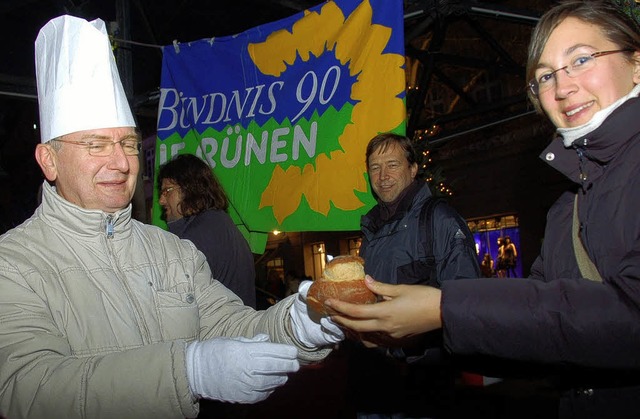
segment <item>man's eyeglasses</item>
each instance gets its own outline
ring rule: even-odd
[[[82,141],[77,141],[57,139],[51,141],[55,141],[83,146],[86,148],[91,156],[102,157],[107,157],[113,154],[116,144],[120,144],[125,155],[131,156],[138,155],[141,149],[141,142],[133,138],[127,138],[119,141],[100,140]]]
[[[160,196],[164,196],[175,189],[179,188],[177,187],[179,186],[174,186],[170,187],[164,188],[160,190]]]
[[[582,54],[572,57],[570,64],[552,71],[546,71],[540,74],[536,74],[535,78],[529,81],[528,86],[532,93],[537,96],[555,87],[557,82],[557,78],[556,73],[562,70],[566,71],[567,76],[573,78],[578,76],[593,68],[596,64],[596,58],[602,56],[617,53],[634,51],[631,49],[618,49],[620,50],[600,51],[589,54]]]

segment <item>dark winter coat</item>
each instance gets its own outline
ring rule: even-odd
[[[253,255],[246,240],[227,213],[221,210],[209,209],[196,215],[182,218],[168,224],[169,231],[183,239],[187,239],[194,243],[197,248],[204,253],[214,277],[241,298],[245,305],[256,308],[255,269]]]
[[[560,139],[555,139],[540,157],[575,183],[575,188],[561,196],[549,211],[541,254],[533,265],[531,279],[519,280],[484,279],[479,281],[456,281],[443,284],[442,313],[445,344],[452,352],[462,354],[482,354],[523,361],[562,365],[570,372],[569,386],[584,389],[570,392],[576,406],[606,407],[611,417],[631,417],[640,411],[640,387],[630,390],[632,395],[627,394],[630,386],[640,384],[640,261],[640,100],[634,97],[612,113],[599,128],[574,143],[574,148],[565,148]],[[579,206],[580,236],[588,253],[603,279],[601,283],[582,278],[575,258],[571,236],[573,201],[577,192]],[[612,411],[613,406],[622,409],[618,412]],[[615,391],[602,389],[611,386]],[[571,366],[582,367],[575,370]]]
[[[379,219],[379,206],[375,206],[369,213],[362,217],[361,228],[364,235],[359,255],[365,259],[365,271],[378,281],[394,284],[426,284],[437,286],[444,280],[467,278],[478,278],[480,274],[473,239],[464,220],[446,203],[437,204],[433,213],[434,221],[426,220],[421,224],[419,219],[423,205],[432,196],[425,182],[413,197],[409,197],[401,202],[394,216],[385,223]],[[427,222],[433,226],[432,237],[426,237],[424,229]],[[425,240],[431,240],[433,255],[426,255]],[[435,272],[428,268],[427,257],[435,257]]]
[[[438,286],[443,281],[480,277],[480,271],[476,255],[474,241],[465,221],[449,206],[443,202],[433,207],[432,219],[419,221],[420,216],[428,217],[431,213],[422,209],[428,199],[432,198],[427,184],[423,182],[410,185],[392,217],[386,221],[381,219],[379,204],[361,219],[363,239],[359,254],[365,259],[365,271],[379,281],[394,284],[427,284]],[[365,349],[355,345],[346,344],[350,351],[349,376],[350,388],[356,390],[349,397],[360,415],[366,414],[368,419],[378,419],[396,417],[440,417],[452,408],[454,376],[449,360],[442,358],[440,332],[417,337],[403,342],[402,346],[386,348],[387,354],[382,350]],[[431,254],[427,255],[427,247],[431,247]]]

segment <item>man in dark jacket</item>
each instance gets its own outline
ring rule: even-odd
[[[465,220],[443,201],[430,207],[432,196],[426,182],[415,179],[418,169],[418,159],[410,138],[386,132],[375,137],[369,143],[365,153],[370,183],[378,202],[361,220],[363,238],[359,254],[365,259],[365,272],[378,280],[393,284],[424,284],[439,286],[441,281],[480,277],[474,242]],[[378,346],[377,350],[364,350],[360,347],[354,348],[351,378],[352,386],[365,396],[360,400],[355,399],[359,418],[412,417],[437,417],[447,410],[452,399],[454,376],[445,356],[437,348],[438,334],[400,342],[378,341],[374,335],[365,339]]]

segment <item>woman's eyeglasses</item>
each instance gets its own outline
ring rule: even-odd
[[[529,81],[528,86],[532,93],[537,96],[555,87],[557,83],[557,78],[556,74],[560,71],[564,70],[568,77],[574,78],[593,68],[596,64],[596,58],[607,55],[617,53],[634,51],[631,49],[618,49],[620,50],[600,51],[589,54],[583,54],[575,56],[570,60],[570,64],[552,71],[546,71],[536,75],[535,78]]]

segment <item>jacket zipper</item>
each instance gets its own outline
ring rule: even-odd
[[[579,160],[579,169],[580,173],[579,177],[581,182],[581,187],[583,196],[586,195],[587,187],[587,183],[588,177],[585,171],[585,159],[590,157],[589,156],[585,148],[578,146],[574,146],[576,150]],[[586,224],[579,219],[579,230],[578,235],[584,246],[586,250],[587,239]],[[583,143],[584,147],[587,147],[588,139],[584,138]]]
[[[130,297],[137,318],[141,329],[141,336],[147,343],[151,342],[151,337],[148,326],[142,314],[142,310],[139,306],[132,290],[116,264],[114,267],[117,274]],[[109,214],[106,219],[105,233],[107,240],[113,239],[115,230],[113,215]],[[107,243],[111,254],[111,246]]]
[[[585,183],[587,180],[587,175],[585,172],[584,167],[585,151],[584,149],[580,147],[575,147],[579,160],[579,172],[580,170],[579,178],[581,182],[581,186],[584,191],[585,189]]]
[[[108,215],[106,221],[106,227],[105,231],[107,239],[112,239],[114,235],[114,228],[113,215]]]

